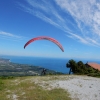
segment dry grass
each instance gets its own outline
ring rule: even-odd
[[[60,78],[61,77],[51,76],[35,76],[31,77],[19,77],[14,79],[10,79],[9,81],[9,79],[3,80],[5,88],[4,86],[4,89],[0,90],[0,100],[71,100],[69,96],[68,92],[60,88],[56,88],[48,90],[48,89],[42,87],[42,82],[45,81],[55,80]],[[45,87],[48,87],[49,85],[50,84],[45,84]]]

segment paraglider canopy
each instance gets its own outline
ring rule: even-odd
[[[53,38],[45,36],[39,36],[41,37],[37,37],[33,38],[27,42],[24,46],[24,50],[26,47],[26,46],[33,42],[37,40],[42,40],[43,39],[48,40],[56,44],[62,51],[63,53],[64,51],[64,50],[62,46],[58,41]]]

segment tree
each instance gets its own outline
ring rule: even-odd
[[[77,62],[77,66],[78,66],[77,72],[81,74],[87,73],[87,71],[85,70],[87,70],[85,65],[82,61],[78,61],[80,62]]]
[[[70,68],[69,75],[71,72],[76,73],[77,66],[76,62],[72,59],[70,60],[69,61],[66,65],[67,68]]]
[[[88,68],[86,63],[85,65],[82,61],[78,61],[77,64],[72,58],[71,61],[70,59],[66,65],[67,68],[70,68],[69,73],[69,75],[72,71],[74,74],[86,74],[87,75],[100,77],[100,71],[97,69],[92,68],[90,65]]]
[[[80,61],[76,63],[76,62],[72,59],[70,60],[69,61],[66,65],[67,68],[70,68],[69,75],[72,71],[74,74],[82,74],[87,73],[86,67],[84,63],[81,61]]]

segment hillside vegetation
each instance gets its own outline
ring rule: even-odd
[[[44,83],[45,89],[42,85],[41,82],[46,81],[54,80],[58,79],[59,75],[58,77],[56,76],[49,76],[51,77],[43,76],[30,76],[26,77],[17,77],[9,79],[1,79],[0,82],[0,100],[71,100],[69,96],[68,92],[60,88],[56,88],[52,89],[51,87],[51,89],[45,88],[49,85],[45,83],[45,85]]]
[[[96,77],[100,77],[100,71],[98,69],[94,69],[94,68],[88,66],[81,61],[79,61],[77,62],[72,59],[70,60],[69,61],[66,65],[67,68],[70,68],[69,75],[72,71],[73,74],[84,75],[86,75]]]

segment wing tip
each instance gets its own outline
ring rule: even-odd
[[[25,45],[24,48],[25,50]]]

